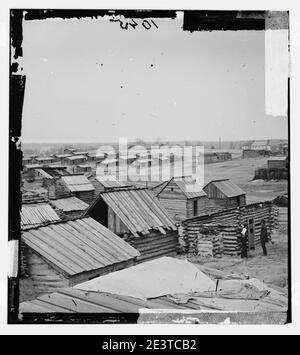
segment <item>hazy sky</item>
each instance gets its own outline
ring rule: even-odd
[[[231,140],[277,138],[287,138],[287,121],[285,117],[273,117],[265,115],[264,31],[253,31],[187,32],[182,30],[182,19],[170,20],[155,20],[159,28],[147,30],[140,25],[135,29],[122,30],[118,23],[110,22],[106,19],[88,20],[58,20],[28,21],[23,22],[24,36],[23,44],[24,54],[23,63],[26,82],[22,135],[24,142],[51,142],[55,143],[115,141],[120,137],[126,137],[130,140],[138,138],[153,140],[158,137],[168,140],[219,140]]]

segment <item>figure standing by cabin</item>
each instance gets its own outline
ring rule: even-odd
[[[241,233],[241,258],[248,258],[247,247],[247,226],[248,225],[244,224]]]
[[[263,253],[266,257],[267,253],[266,244],[268,241],[268,233],[266,224],[265,220],[262,220],[262,223],[260,236],[262,248],[263,249]]]

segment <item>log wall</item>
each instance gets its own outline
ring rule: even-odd
[[[236,256],[240,254],[241,245],[240,242],[240,235],[243,224],[248,224],[249,219],[253,219],[254,225],[254,238],[255,246],[260,245],[260,233],[262,220],[265,219],[268,228],[270,232],[278,226],[277,220],[278,210],[271,202],[267,202],[263,203],[258,203],[232,209],[222,211],[208,215],[199,216],[187,220],[183,222],[183,239],[185,252],[195,254],[195,246],[200,235],[202,228],[208,225],[214,225],[216,232],[222,234],[223,238],[223,254]]]
[[[141,253],[141,256],[137,258],[137,262],[142,262],[157,258],[164,256],[175,256],[177,251],[178,243],[178,236],[177,232],[171,231],[166,234],[167,235],[163,235],[159,232],[152,232],[147,235],[136,238],[132,236],[126,240],[129,243]]]

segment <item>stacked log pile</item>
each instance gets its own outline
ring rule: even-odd
[[[222,257],[223,253],[223,236],[219,231],[216,225],[203,225],[199,232],[197,240],[194,242],[196,249],[197,255],[204,257],[213,257],[218,258]]]

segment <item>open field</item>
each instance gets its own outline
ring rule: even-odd
[[[205,165],[205,171],[204,173],[206,182],[217,179],[224,179],[222,178],[230,179],[245,191],[247,195],[247,203],[256,202],[273,199],[279,195],[287,192],[288,184],[286,180],[274,181],[252,180],[254,176],[254,171],[261,166],[267,163],[268,158],[253,158],[251,159],[236,159],[229,161]]]

